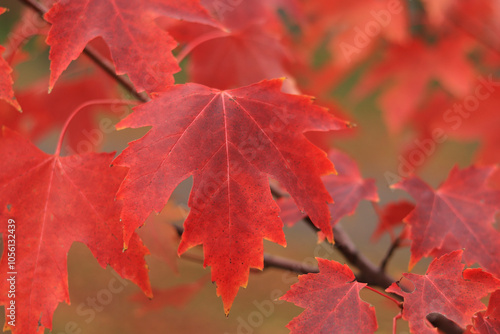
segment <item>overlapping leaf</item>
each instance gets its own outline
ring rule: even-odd
[[[228,91],[220,91],[196,84],[179,85],[171,88],[148,103],[135,108],[135,112],[119,123],[117,128],[152,126],[151,130],[141,139],[131,143],[116,160],[116,164],[129,167],[130,170],[116,197],[124,200],[124,208],[121,216],[124,223],[126,245],[133,230],[142,224],[151,211],[159,212],[163,208],[175,187],[190,175],[195,178],[189,201],[191,211],[185,223],[185,229],[179,249],[179,254],[201,243],[204,247],[205,265],[212,266],[212,280],[216,282],[218,294],[222,296],[226,314],[240,286],[246,286],[250,267],[263,268],[263,238],[284,245],[285,241],[278,207],[272,198],[268,180],[269,176],[279,181],[293,197],[300,208],[308,213],[312,220],[325,234],[329,240],[333,239],[327,203],[332,200],[321,181],[320,176],[334,171],[333,166],[324,153],[305,139],[303,132],[311,130],[332,130],[346,127],[346,123],[328,114],[325,109],[312,105],[310,97],[290,95],[280,92],[282,80],[276,79]]]
[[[461,170],[454,168],[447,179],[436,191],[417,177],[413,177],[393,186],[406,191],[416,200],[416,208],[404,220],[410,225],[411,253],[410,268],[424,256],[439,256],[457,249],[464,249],[464,258],[468,264],[476,262],[493,274],[500,278],[500,233],[493,228],[492,224],[495,220],[495,215],[500,209],[500,191],[490,189],[487,185],[489,177],[494,173],[495,168],[474,166]]]
[[[128,74],[138,91],[156,92],[161,91],[167,86],[174,83],[173,74],[179,70],[176,60],[170,51],[178,45],[168,33],[162,30],[154,21],[155,17],[163,16],[208,24],[215,24],[213,20],[197,0],[176,1],[172,0],[155,0],[151,1],[137,0],[93,0],[79,1],[59,0],[44,17],[52,24],[47,41],[50,46],[51,74],[50,87],[52,88],[59,77],[72,61],[80,55],[88,42],[97,37],[102,37],[109,46],[118,74]]]
[[[393,202],[386,205],[381,209],[377,209],[377,213],[379,217],[379,220],[377,228],[373,234],[372,239],[378,239],[381,235],[385,233],[389,233],[392,239],[396,239],[394,235],[393,230],[400,225],[403,225],[403,220],[416,206],[412,203],[404,200],[396,202]],[[406,233],[404,228],[399,237],[400,238],[407,238]]]
[[[153,214],[149,216],[144,225],[137,232],[151,253],[152,256],[155,256],[164,261],[173,271],[178,272],[177,259],[178,261],[177,249],[180,239],[179,234],[171,222],[178,221],[182,221],[187,217],[187,212],[182,208],[170,202],[169,202],[159,215]]]
[[[191,81],[219,89],[229,89],[248,85],[266,79],[289,76],[285,66],[285,61],[289,56],[281,42],[281,32],[278,18],[272,1],[257,0],[251,1],[243,1],[232,4],[226,4],[216,0],[206,0],[202,2],[205,6],[225,27],[224,31],[209,26],[184,22],[169,27],[168,31],[178,40],[186,43],[186,49],[190,50],[189,55],[190,59],[187,66]],[[293,89],[292,80],[286,80],[285,89],[289,92],[295,92]]]
[[[487,310],[479,313],[475,314],[473,318],[473,325],[469,325],[467,329],[466,334],[500,334],[500,289],[491,294]]]
[[[464,265],[461,263],[462,251],[460,250],[445,255],[433,261],[430,265],[425,275],[406,273],[402,275],[414,284],[414,290],[410,292],[403,291],[396,282],[385,290],[404,297],[403,312],[403,319],[408,320],[411,332],[420,334],[433,333],[439,332],[428,323],[426,316],[432,313],[439,313],[451,320],[464,327],[469,323],[471,318],[475,313],[484,309],[485,305],[480,300],[489,293],[500,287],[500,281],[489,274],[479,269],[464,269]]]
[[[317,258],[320,272],[316,274],[310,274],[299,276],[299,282],[291,286],[290,290],[281,298],[298,306],[306,309],[302,314],[292,320],[287,326],[293,334],[305,333],[309,334],[320,333],[374,333],[377,328],[377,323],[374,308],[360,298],[359,292],[367,284],[356,282],[354,275],[347,265],[342,265],[338,262]]]
[[[86,244],[103,267],[109,264],[123,277],[132,280],[147,294],[151,295],[147,268],[144,257],[148,252],[136,234],[132,234],[128,251],[123,252],[122,226],[119,219],[120,208],[114,200],[114,196],[126,172],[123,168],[115,168],[111,171],[110,164],[114,154],[93,154],[63,157],[44,153],[18,134],[4,128],[0,143],[0,155],[4,157],[0,172],[0,200],[4,251],[0,264],[2,275],[13,271],[17,272],[16,281],[16,326],[6,326],[16,333],[37,333],[52,327],[52,316],[59,302],[69,303],[67,257],[71,245],[76,241]],[[15,268],[8,267],[9,239],[8,219],[15,220]],[[10,306],[9,283],[3,275],[0,284],[0,304]]]
[[[329,158],[335,165],[338,175],[328,175],[323,177],[323,181],[334,202],[330,204],[331,220],[332,227],[344,216],[353,214],[357,206],[363,199],[375,202],[379,200],[374,180],[370,179],[364,180],[362,177],[356,164],[348,155],[337,150],[331,150],[329,153]],[[293,199],[286,199],[279,202],[282,212],[281,216],[284,223],[288,225],[292,225],[307,215],[301,213],[293,203]]]

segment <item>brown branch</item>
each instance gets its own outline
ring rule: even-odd
[[[317,267],[306,265],[302,263],[282,257],[274,255],[268,254],[264,254],[264,268],[275,268],[288,270],[297,273],[301,274],[314,273],[319,273],[319,269]]]
[[[380,267],[380,271],[385,272],[386,272],[386,268],[388,263],[395,251],[399,246],[401,244],[401,240],[398,236],[392,243],[385,256],[381,262]]]
[[[110,76],[127,90],[131,94],[140,101],[145,102],[149,101],[149,97],[145,94],[137,92],[134,86],[129,80],[122,76],[117,75],[114,68],[113,64],[99,54],[95,49],[88,45],[84,49],[83,53],[89,57],[92,61],[106,72]],[[44,16],[48,9],[42,4],[35,0],[18,0],[22,3],[39,13],[41,17],[45,19]]]
[[[385,289],[395,281],[384,272],[385,266],[383,264],[379,270],[372,262],[359,252],[350,238],[339,226],[333,227],[335,243],[335,247],[341,252],[348,262],[360,270],[357,280],[371,285],[379,286]],[[138,92],[130,81],[123,77],[116,74],[113,64],[99,54],[95,49],[90,46],[86,46],[83,52],[97,65],[122,86],[131,94],[141,101],[146,102],[150,100],[148,96]],[[273,255],[268,254],[264,254],[264,268],[276,268],[283,269],[302,274],[319,272],[318,267],[308,266],[296,261]],[[428,319],[446,333],[461,333],[464,331],[451,321],[441,316]],[[22,3],[31,8],[40,14],[43,19],[47,10],[44,5],[35,0],[18,0]],[[283,197],[283,192],[274,187],[271,187],[272,194],[278,198]],[[199,262],[201,258],[190,256],[185,256],[185,258],[192,261]],[[478,40],[482,42],[493,50],[499,52],[496,48],[474,36]],[[174,224],[179,235],[183,234],[183,228]],[[308,216],[306,219],[315,230],[317,230]],[[394,252],[390,250],[389,254]]]
[[[313,273],[317,273],[319,272],[318,268],[314,266],[310,266],[293,260],[278,256],[265,253],[264,256],[264,269],[271,268],[275,268],[289,270],[289,271],[301,274]],[[182,235],[184,231],[183,227],[173,224],[172,225],[176,230],[179,236],[183,236]]]
[[[338,225],[333,227],[334,239],[335,243],[334,247],[338,249],[339,251],[349,263],[359,269],[359,273],[357,276],[357,281],[384,288],[389,287],[395,280],[382,271],[359,251],[345,231]],[[305,221],[316,231],[319,229],[314,225],[309,217],[305,217]]]

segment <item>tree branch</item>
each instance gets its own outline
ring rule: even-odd
[[[101,68],[139,101],[146,102],[150,100],[148,96],[145,94],[137,92],[134,86],[129,80],[122,76],[117,75],[113,64],[103,57],[91,46],[87,45],[84,50],[83,53],[87,55],[93,62]],[[18,0],[22,3],[31,8],[40,14],[43,19],[45,14],[48,10],[44,5],[35,0]]]
[[[319,272],[318,268],[314,266],[310,266],[293,260],[278,256],[265,253],[264,256],[264,269],[271,268],[275,268],[289,270],[289,271],[301,274],[313,273],[317,273]],[[184,231],[183,227],[173,224],[172,225],[176,230],[178,235],[181,237]]]
[[[335,245],[334,245],[350,264],[358,268],[360,272],[357,276],[357,281],[384,288],[389,287],[395,280],[382,271],[359,251],[345,231],[337,224],[333,229]],[[317,227],[312,222],[310,218],[306,216],[305,220],[315,231],[319,231]]]
[[[385,256],[381,262],[380,267],[380,271],[385,272],[386,272],[386,268],[389,261],[392,256],[401,243],[401,239],[398,237],[392,242],[390,247]]]
[[[384,260],[380,269],[358,251],[354,244],[347,234],[338,225],[333,227],[335,243],[335,247],[341,252],[348,262],[360,270],[357,280],[368,284],[385,288],[392,284],[395,280],[386,274],[383,270],[388,259],[393,252],[392,247]],[[116,74],[113,64],[99,54],[95,49],[90,46],[86,46],[83,52],[97,65],[135,97],[142,102],[146,102],[150,100],[148,96],[137,91],[131,82],[124,77]],[[283,269],[302,274],[319,272],[318,267],[308,266],[296,261],[273,255],[264,254],[264,268],[276,268]],[[460,333],[464,331],[451,321],[443,317],[435,316],[429,320],[447,333]],[[36,11],[43,17],[48,10],[44,5],[35,0],[19,0],[20,2]],[[283,192],[274,187],[270,187],[273,194],[276,198],[283,197]],[[488,42],[475,38],[498,53],[498,50]],[[179,235],[183,234],[183,228],[174,224]],[[304,219],[316,230],[317,230],[308,216]],[[195,257],[187,256],[188,259],[198,262],[200,259]],[[445,324],[440,324],[440,322],[445,322]]]

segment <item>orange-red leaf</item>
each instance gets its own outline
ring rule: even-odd
[[[302,314],[292,320],[287,326],[293,334],[333,333],[374,333],[377,328],[377,323],[374,308],[360,298],[359,291],[367,284],[356,282],[354,275],[347,265],[342,265],[338,262],[317,258],[320,273],[299,276],[299,282],[291,286],[290,290],[280,298],[306,309]]]
[[[15,333],[30,333],[43,332],[43,328],[51,328],[53,312],[61,301],[69,303],[67,264],[67,254],[73,242],[78,241],[88,246],[102,267],[111,266],[123,277],[132,280],[147,294],[151,295],[148,272],[144,257],[148,252],[136,234],[132,235],[129,249],[123,253],[122,227],[119,218],[120,208],[114,200],[115,194],[126,172],[123,168],[109,168],[114,153],[93,154],[63,157],[45,154],[17,133],[4,128],[0,143],[0,155],[4,157],[0,172],[0,199],[2,224],[0,224],[4,248],[0,266],[2,277],[0,281],[0,305],[11,305],[8,293],[10,287],[6,278],[7,272],[16,272],[16,326],[7,326]],[[9,240],[13,239],[9,230],[8,219],[15,220],[15,268],[8,267]]]
[[[328,202],[332,200],[321,181],[320,176],[334,171],[332,163],[326,158],[326,154],[305,139],[303,132],[340,129],[347,124],[328,114],[325,109],[312,104],[310,97],[285,94],[280,91],[282,80],[276,79],[228,91],[220,91],[196,84],[178,85],[169,89],[150,102],[135,108],[135,112],[119,123],[117,128],[152,126],[151,130],[142,138],[130,144],[114,162],[131,168],[116,197],[125,201],[122,215],[125,231],[125,244],[135,228],[142,224],[151,211],[161,212],[176,185],[193,175],[194,183],[189,202],[191,211],[185,223],[185,230],[178,250],[180,254],[199,244],[204,245],[205,265],[212,266],[212,280],[216,282],[218,294],[222,295],[225,311],[228,312],[240,286],[246,286],[250,268],[263,268],[263,238],[284,245],[285,241],[278,208],[271,195],[268,178],[275,178],[293,196],[300,207],[308,213],[314,223],[332,240],[333,236],[329,220]]]
[[[414,290],[410,292],[403,291],[396,282],[385,290],[404,297],[403,314],[403,319],[408,320],[411,332],[420,334],[433,333],[439,332],[428,323],[426,316],[432,313],[439,313],[460,325],[465,327],[470,321],[473,314],[484,309],[485,305],[480,300],[489,293],[500,287],[500,280],[494,278],[489,274],[479,269],[464,269],[464,265],[461,263],[462,251],[460,250],[445,255],[433,261],[430,265],[425,275],[406,273],[402,275],[414,284]]]

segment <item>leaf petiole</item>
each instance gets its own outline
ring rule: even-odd
[[[70,115],[67,119],[61,131],[58,141],[56,149],[54,155],[58,156],[60,153],[64,136],[72,119],[83,109],[87,107],[92,105],[103,104],[116,104],[120,105],[133,104],[135,105],[139,103],[135,101],[116,99],[95,99],[97,100],[92,100],[82,104],[75,109]]]

